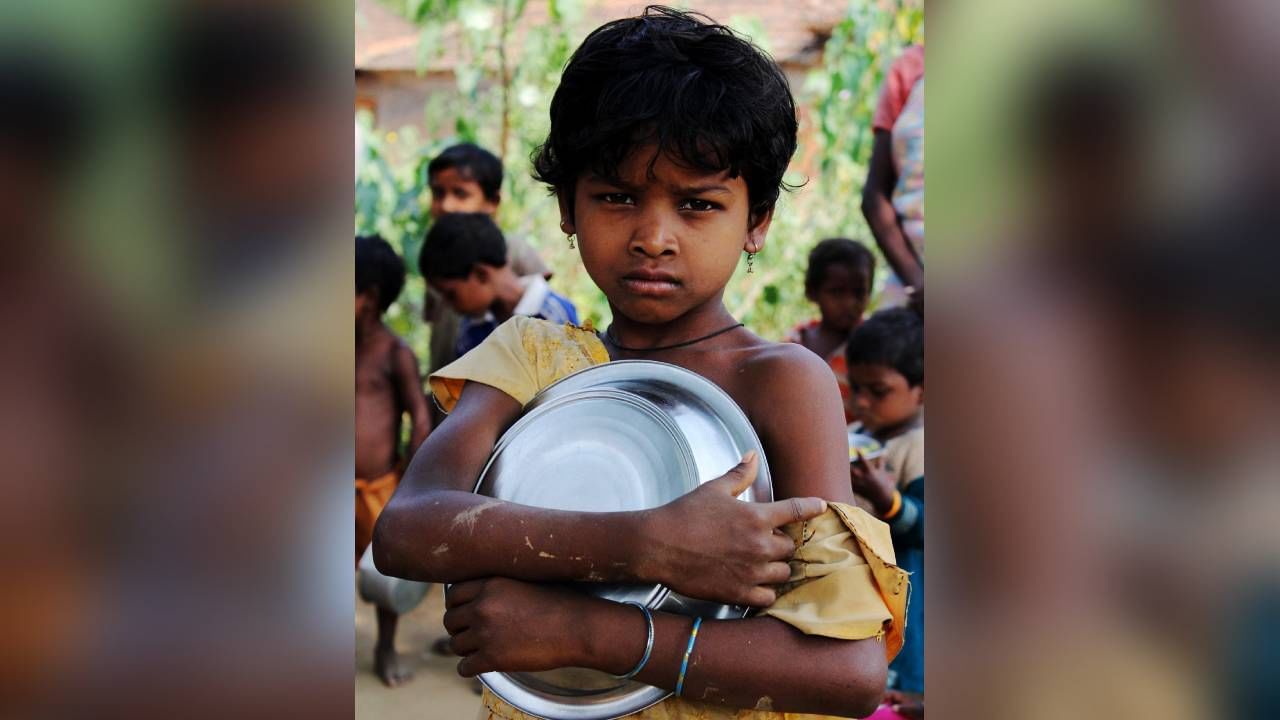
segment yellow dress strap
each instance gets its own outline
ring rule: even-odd
[[[535,318],[515,316],[498,327],[478,346],[460,358],[430,376],[429,383],[436,400],[446,412],[450,412],[457,403],[466,382],[475,381],[496,388],[525,405],[542,389],[563,377],[591,366],[608,362],[609,356],[602,342],[591,329],[568,324],[558,324]]]

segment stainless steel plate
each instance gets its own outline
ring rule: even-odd
[[[768,466],[760,443],[746,416],[731,398],[711,382],[678,366],[648,361],[617,361],[589,368],[547,387],[526,406],[525,413],[502,437],[475,490],[479,493],[531,506],[591,512],[639,510],[660,506],[725,473],[750,449],[761,455],[757,480],[739,499],[766,502],[773,499]],[[635,682],[621,682],[594,670],[566,668],[542,673],[485,673],[479,679],[500,697],[529,715],[557,720],[607,720],[636,712],[666,698],[670,692]],[[582,583],[581,590],[616,601],[633,600],[656,610],[721,619],[742,618],[747,609],[685,598],[661,586],[623,586]]]
[[[640,360],[622,360],[595,366],[566,377],[544,389],[525,407],[527,412],[577,392],[603,387],[627,391],[647,400],[663,410],[681,430],[694,454],[700,484],[715,479],[736,465],[747,451],[755,450],[760,458],[756,482],[739,499],[767,503],[773,499],[770,471],[760,441],[748,419],[736,402],[714,383],[693,372],[672,364]]]

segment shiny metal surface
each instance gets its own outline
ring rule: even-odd
[[[768,466],[760,442],[744,413],[726,393],[705,378],[673,365],[649,361],[616,361],[583,370],[546,388],[526,406],[524,415],[502,436],[477,486],[477,493],[538,507],[594,512],[637,510],[660,506],[731,470],[749,449],[761,456],[756,483],[738,498],[747,501],[771,502],[773,496]],[[597,671],[575,667],[540,673],[485,673],[479,678],[490,690],[527,714],[555,720],[606,720],[636,712],[668,697],[669,691],[630,681],[619,681]],[[721,619],[742,618],[747,609],[686,598],[659,586],[580,585],[584,592],[617,601],[634,600],[656,610]]]
[[[712,382],[684,368],[661,362],[638,360],[622,360],[595,366],[571,375],[544,389],[526,408],[527,412],[571,394],[593,388],[606,387],[630,392],[651,402],[665,412],[680,429],[693,451],[700,484],[715,479],[736,465],[748,450],[756,450],[760,458],[756,483],[740,499],[765,503],[773,499],[769,467],[759,440],[748,419],[734,400]]]

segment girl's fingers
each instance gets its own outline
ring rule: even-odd
[[[469,602],[474,599],[478,595],[484,584],[484,580],[472,580],[454,584],[448,587],[445,594],[445,604],[447,609],[456,607]]]
[[[471,616],[470,607],[464,605],[447,610],[443,617],[443,624],[447,632],[451,635],[456,635],[462,632],[471,626]]]
[[[767,503],[756,504],[758,510],[770,526],[775,528],[793,522],[798,522],[810,519],[824,513],[827,508],[826,501],[816,497],[794,497],[788,499]]]
[[[776,533],[768,540],[769,548],[768,559],[774,561],[785,561],[791,559],[794,555],[796,548],[795,542],[790,537],[780,533]]]
[[[763,584],[772,585],[779,585],[789,581],[791,576],[791,568],[787,563],[781,562],[773,562],[766,565],[764,575]]]
[[[742,603],[751,607],[765,608],[771,606],[776,600],[776,591],[768,587],[758,586],[749,590]]]
[[[467,678],[474,677],[482,673],[489,672],[495,669],[481,653],[473,653],[462,658],[457,665],[457,671],[460,676]]]
[[[475,632],[465,631],[451,637],[450,642],[450,649],[454,654],[465,658],[476,653],[479,647]]]

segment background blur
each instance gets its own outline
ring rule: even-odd
[[[563,66],[586,34],[606,21],[638,13],[646,3],[629,0],[355,0],[358,161],[355,232],[379,232],[403,253],[409,275],[405,290],[387,315],[388,325],[426,359],[430,327],[421,322],[424,286],[416,261],[428,221],[427,163],[441,150],[456,142],[473,141],[503,158],[506,174],[498,221],[504,231],[527,237],[555,273],[551,286],[574,301],[581,317],[603,328],[611,318],[607,304],[558,229],[559,213],[553,196],[531,177],[530,156],[547,135],[549,105]],[[872,141],[871,121],[884,74],[905,45],[925,41],[922,0],[811,0],[783,4],[761,0],[711,0],[689,6],[744,33],[773,55],[788,75],[801,116],[799,148],[785,180],[804,187],[783,195],[771,229],[769,248],[756,258],[754,274],[745,275],[745,262],[725,294],[730,311],[760,335],[779,340],[797,323],[817,316],[817,308],[805,299],[803,278],[809,249],[826,237],[850,237],[880,255],[859,207]],[[886,263],[879,261],[877,285],[884,282]]]
[[[7,571],[0,606],[0,717],[162,718],[340,717],[350,713],[353,349],[350,319],[350,7],[254,1],[45,0],[0,3],[0,224],[5,242],[0,267],[0,419],[1,554]]]
[[[1278,638],[1280,559],[1278,464],[1280,304],[1276,275],[1277,86],[1273,78],[1280,54],[1280,3],[1238,0],[1018,2],[975,0],[963,3],[930,2],[929,168],[931,309],[928,318],[930,505],[928,619],[929,704],[948,718],[1259,718],[1280,716]]]

